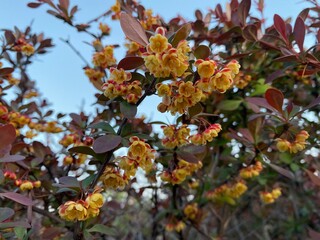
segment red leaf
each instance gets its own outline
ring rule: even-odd
[[[29,198],[23,195],[17,193],[11,192],[8,192],[4,193],[0,193],[0,196],[2,196],[12,200],[23,205],[30,206],[34,205],[33,204],[32,199]]]
[[[307,170],[305,170],[309,177],[312,183],[320,187],[320,177],[316,176],[314,173],[309,170],[305,169]]]
[[[286,25],[284,21],[279,15],[275,14],[274,17],[274,26],[277,31],[282,37],[285,41],[286,42],[288,41],[286,31]]]
[[[311,9],[307,8],[303,10],[299,13],[298,17],[300,17],[304,22],[308,16],[309,10]]]
[[[201,11],[197,9],[195,12],[195,17],[196,15],[197,20],[202,20],[203,18],[202,12]]]
[[[319,240],[320,238],[320,232],[318,232],[310,228],[308,228],[308,234],[311,239],[312,240]]]
[[[295,178],[294,174],[290,171],[281,167],[270,163],[269,166],[275,170],[275,171],[288,178],[294,180]]]
[[[8,125],[1,126],[0,129],[0,148],[2,148],[13,143],[16,137],[16,132],[14,126],[10,124],[6,124]]]
[[[267,102],[279,112],[281,113],[283,112],[282,108],[284,100],[284,96],[283,96],[282,92],[277,89],[273,88],[269,88],[266,92],[265,94],[265,98]]]
[[[175,34],[171,43],[173,47],[176,47],[179,43],[180,41],[184,40],[188,37],[190,33],[192,28],[190,23],[186,23],[188,24],[183,25]]]
[[[9,44],[13,44],[14,43],[16,38],[15,38],[14,34],[10,31],[5,31],[5,37],[8,45]]]
[[[247,97],[245,100],[250,103],[254,105],[258,105],[257,106],[265,108],[273,112],[273,111],[277,110],[271,106],[270,105],[266,100],[267,99],[255,97]]]
[[[148,43],[148,39],[145,32],[144,28],[141,25],[135,18],[131,16],[126,13],[122,12],[120,16],[120,23],[121,27],[127,38],[138,43],[143,46],[146,46]]]
[[[257,39],[257,26],[253,24],[249,24],[251,25],[247,25],[243,30],[243,37],[248,40],[251,41],[256,41]]]
[[[248,17],[251,5],[251,0],[242,0],[240,4],[239,5],[238,11],[238,15],[241,25],[244,26],[246,25],[246,18]]]
[[[15,70],[12,68],[4,68],[0,69],[0,76],[4,76],[9,74],[13,72]]]
[[[294,36],[297,44],[300,50],[300,52],[303,52],[303,46],[305,38],[305,31],[306,29],[305,24],[302,18],[300,17],[299,16],[296,20],[294,28]]]
[[[117,67],[118,69],[123,68],[124,70],[128,70],[135,69],[144,64],[144,59],[141,57],[128,57],[124,58],[119,62]]]
[[[265,83],[271,83],[271,82],[279,77],[284,76],[284,74],[283,70],[276,70],[276,71],[267,76]]]
[[[28,3],[27,6],[31,8],[36,8],[40,6],[41,4],[42,6],[42,3],[30,2],[32,3]]]
[[[7,155],[5,156],[0,158],[0,163],[15,162],[21,161],[21,160],[25,159],[25,157],[21,155]]]
[[[199,159],[196,157],[191,153],[183,151],[178,151],[177,154],[181,159],[186,161],[190,163],[195,163],[195,164],[199,163]]]
[[[121,137],[117,135],[107,135],[100,137],[95,140],[93,146],[93,150],[97,153],[104,153],[112,150],[116,148],[121,142]]]
[[[205,59],[209,57],[211,53],[211,51],[209,47],[205,45],[201,45],[197,47],[194,51],[194,56],[198,59]]]

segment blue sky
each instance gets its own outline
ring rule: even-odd
[[[76,112],[83,106],[86,112],[94,110],[91,106],[95,99],[93,94],[98,93],[89,82],[83,72],[84,64],[60,38],[69,39],[76,48],[80,50],[87,60],[91,62],[92,48],[83,42],[93,40],[84,33],[78,33],[63,22],[46,13],[47,5],[36,9],[30,9],[25,5],[31,1],[21,0],[1,0],[0,17],[0,29],[17,27],[23,29],[33,21],[32,27],[33,31],[38,33],[43,32],[46,37],[52,38],[55,45],[48,54],[38,57],[30,68],[29,72],[32,79],[36,81],[42,96],[46,98],[52,103],[56,113],[61,112],[65,113]],[[142,0],[141,2],[146,8],[150,8],[167,20],[178,15],[184,16],[188,20],[194,20],[194,10],[199,9],[205,12],[209,8],[214,8],[216,4],[220,3],[224,9],[226,0]],[[293,20],[301,10],[309,6],[305,1],[295,0],[265,0],[266,10],[265,15],[267,19],[268,25],[272,22],[273,15],[276,13],[285,18],[292,16]],[[115,2],[114,0],[70,0],[71,5],[77,5],[80,9],[75,18],[77,23],[85,22],[101,14]],[[124,36],[122,32],[118,21],[111,21],[109,17],[102,20],[111,26],[111,37],[107,38],[105,44],[120,44],[124,42]],[[147,100],[139,109],[139,113],[146,113],[156,119],[166,120],[170,115],[157,114],[156,104],[149,104],[158,101],[158,97],[154,97]],[[117,61],[121,59],[123,51],[119,49],[116,52]]]

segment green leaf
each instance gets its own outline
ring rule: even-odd
[[[88,146],[75,146],[77,147],[73,147],[68,150],[71,153],[79,153],[88,155],[93,156],[97,155],[96,154],[92,148]]]
[[[300,168],[300,166],[299,165],[295,163],[291,163],[290,165],[290,169],[294,172],[298,171]]]
[[[0,222],[2,222],[8,219],[13,216],[15,212],[14,211],[14,210],[10,208],[4,207],[5,208],[0,208]]]
[[[82,187],[85,188],[87,188],[91,183],[95,177],[95,174],[93,174],[84,179],[81,183],[82,183]]]
[[[54,186],[69,187],[80,188],[80,185],[78,180],[77,179],[77,178],[69,176],[66,176],[59,178],[59,184],[53,184]]]
[[[114,129],[109,123],[105,122],[97,122],[99,123],[94,123],[88,126],[88,128],[99,129],[103,130],[110,133],[115,133]]]
[[[59,193],[68,192],[72,192],[77,194],[79,192],[76,190],[71,188],[61,187],[63,188],[59,188],[56,192],[58,194]]]
[[[15,227],[14,230],[15,234],[18,239],[25,239],[27,235],[27,231],[26,228],[19,226],[20,227]]]
[[[104,135],[106,136],[102,136],[96,139],[93,144],[93,149],[95,152],[96,153],[104,153],[114,149],[121,143],[121,137],[117,135]]]
[[[86,230],[90,233],[93,232],[97,232],[108,235],[109,236],[117,236],[117,230],[113,228],[106,226],[102,224],[97,224],[92,227],[92,228]]]
[[[244,101],[242,100],[224,100],[220,102],[217,107],[219,108],[217,109],[228,111],[233,111],[239,108],[240,104]]]
[[[122,101],[120,104],[120,110],[121,112],[124,116],[125,117],[129,119],[131,119],[135,117],[137,112],[137,106],[135,105],[130,104],[125,101]]]

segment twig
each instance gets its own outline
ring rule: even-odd
[[[69,40],[60,38],[60,40],[67,44],[76,54],[76,55],[80,57],[80,59],[87,65],[85,66],[90,66],[89,62],[85,59],[81,53],[71,44]]]
[[[64,221],[55,215],[54,215],[47,211],[36,207],[34,206],[32,206],[32,210],[35,212],[36,212],[53,220],[57,222],[57,223],[64,224]]]

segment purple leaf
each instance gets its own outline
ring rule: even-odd
[[[299,16],[296,20],[294,27],[294,36],[297,44],[300,50],[300,52],[303,52],[303,46],[305,38],[305,31],[306,29],[305,24],[302,18],[300,17]]]
[[[16,162],[20,161],[24,159],[25,159],[25,157],[21,155],[6,155],[2,157],[1,156],[0,161],[1,163]]]
[[[32,199],[29,198],[23,195],[17,193],[11,192],[8,192],[4,193],[0,193],[0,196],[5,197],[14,201],[23,205],[30,206],[34,205],[33,204]]]
[[[266,92],[265,94],[265,98],[268,103],[279,112],[281,113],[283,112],[282,108],[284,100],[284,97],[282,92],[277,89],[273,88],[269,88]]]
[[[282,37],[285,42],[287,42],[288,41],[286,31],[286,25],[284,21],[279,15],[275,14],[274,17],[274,26],[277,31]]]
[[[144,59],[141,57],[128,57],[124,58],[119,62],[117,67],[118,69],[123,68],[121,69],[128,70],[135,69],[144,64]]]
[[[121,137],[117,135],[107,135],[100,137],[95,140],[93,146],[93,150],[97,153],[104,153],[112,150],[116,148],[121,142]]]
[[[128,38],[131,40],[136,42],[145,47],[148,43],[148,39],[147,37],[144,29],[138,21],[133,17],[126,13],[122,12],[120,16],[120,24],[123,31],[127,38]]]

